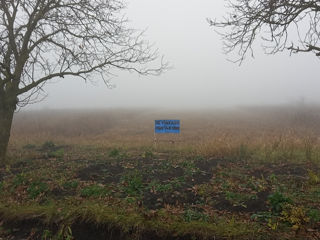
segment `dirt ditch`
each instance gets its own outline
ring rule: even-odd
[[[54,236],[58,237],[58,239],[93,240],[130,240],[134,239],[145,240],[178,240],[201,239],[196,236],[192,236],[188,234],[184,235],[176,236],[173,233],[167,232],[158,233],[152,230],[132,231],[125,232],[115,226],[103,225],[98,225],[94,223],[84,222],[79,221],[73,223],[70,227],[55,225],[48,225],[44,224],[38,219],[33,219],[26,221],[20,221],[2,222],[2,228],[9,230],[6,232],[0,232],[0,240],[37,240],[50,239]],[[214,236],[210,237],[205,240],[219,240]]]

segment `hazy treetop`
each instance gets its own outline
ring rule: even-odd
[[[255,59],[247,58],[241,67],[227,60],[233,56],[227,56],[223,54],[221,37],[208,25],[207,18],[220,19],[224,17],[228,11],[226,7],[226,1],[220,1],[204,0],[200,2],[195,0],[158,1],[154,0],[133,0],[128,2],[128,8],[125,12],[131,26],[140,29],[146,29],[145,36],[166,58],[173,65],[174,69],[159,77],[139,77],[123,73],[117,73],[118,77],[111,80],[117,87],[110,91],[102,84],[90,84],[80,83],[70,78],[67,84],[57,81],[57,84],[49,84],[46,88],[49,97],[43,102],[33,106],[39,108],[99,108],[136,107],[163,108],[167,107],[186,108],[202,108],[211,106],[218,107],[253,104],[267,104],[295,102],[303,98],[308,102],[320,102],[319,94],[320,84],[318,75],[319,61],[316,57],[306,54],[289,56],[289,52],[284,52],[274,56],[266,56],[261,49],[261,41],[256,42],[253,46],[255,50]],[[74,93],[70,94],[68,89],[74,88]]]

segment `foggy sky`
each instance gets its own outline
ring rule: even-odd
[[[27,107],[27,109],[78,108],[120,108],[137,107],[160,108],[192,108],[225,107],[244,105],[271,104],[295,102],[302,98],[309,102],[320,102],[320,84],[319,73],[320,60],[311,54],[301,54],[289,56],[288,51],[274,55],[265,55],[257,42],[255,50],[255,60],[248,56],[241,66],[228,61],[222,50],[222,41],[219,35],[207,24],[206,18],[221,18],[227,11],[224,7],[224,1],[204,0],[199,1],[193,0],[130,0],[125,13],[130,21],[130,26],[137,29],[146,30],[145,39],[152,43],[174,68],[158,77],[149,76],[144,77],[124,72],[117,73],[117,77],[112,79],[112,83],[117,86],[110,91],[102,82],[86,83],[81,79],[76,79],[71,77],[60,80],[58,79],[46,85],[45,89],[48,96],[44,101]]]

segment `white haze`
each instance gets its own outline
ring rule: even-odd
[[[130,26],[139,29],[146,29],[145,37],[149,42],[153,43],[171,64],[173,69],[158,77],[142,77],[132,74],[121,72],[111,81],[117,86],[110,91],[102,82],[86,83],[82,79],[67,78],[55,81],[46,85],[45,89],[48,96],[44,101],[27,107],[27,109],[80,108],[125,108],[136,107],[159,108],[202,108],[217,107],[221,108],[242,105],[277,104],[283,104],[297,101],[302,98],[309,102],[320,103],[320,86],[319,71],[320,61],[312,54],[302,54],[290,56],[288,51],[272,56],[263,54],[258,42],[255,49],[255,59],[248,57],[241,66],[227,61],[227,56],[223,54],[221,37],[207,23],[206,18],[221,18],[227,11],[224,7],[224,1],[204,0],[161,0],[129,0],[126,14],[130,21]]]

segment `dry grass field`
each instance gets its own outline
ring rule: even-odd
[[[185,111],[141,109],[131,110],[49,110],[21,112],[15,116],[9,150],[10,162],[0,168],[0,239],[202,239],[320,239],[320,106],[302,105],[283,106],[246,107],[224,110],[201,110]],[[181,119],[181,133],[174,135],[157,134],[155,143],[154,124],[155,119]]]
[[[16,115],[14,120],[10,148],[20,147],[27,144],[40,144],[46,141],[52,141],[60,144],[83,145],[91,145],[110,148],[115,147],[121,147],[125,149],[154,146],[154,119],[181,119],[181,135],[156,135],[159,142],[158,147],[171,147],[165,141],[175,140],[177,144],[171,145],[172,149],[188,150],[199,154],[218,157],[233,154],[241,145],[251,149],[255,148],[266,149],[274,145],[285,150],[300,148],[316,148],[319,142],[320,132],[320,106],[278,106],[276,107],[252,107],[224,110],[190,111],[158,110],[94,110],[82,111],[52,110],[21,112]]]

